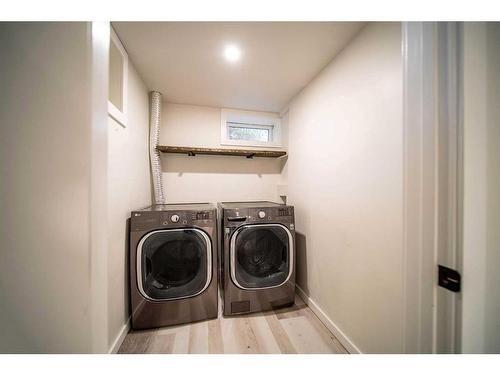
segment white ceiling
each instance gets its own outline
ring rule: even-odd
[[[278,112],[282,110],[292,98],[320,72],[362,27],[364,23],[338,22],[114,22],[113,26],[127,51],[132,62],[149,88],[160,91],[168,102]],[[240,61],[231,64],[223,58],[223,49],[229,42],[241,47],[242,53]]]

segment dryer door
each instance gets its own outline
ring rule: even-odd
[[[230,254],[231,276],[235,284],[242,289],[263,289],[275,287],[282,285],[290,278],[293,268],[293,238],[291,233],[284,225],[278,224],[257,224],[253,225],[244,225],[238,228],[231,237],[230,246]]]
[[[211,281],[212,261],[212,247],[210,239],[206,233],[196,228],[180,229],[160,230],[149,233],[142,238],[137,247],[137,256],[136,260],[138,289],[145,298],[156,301],[172,300],[190,297],[200,294],[207,288]]]

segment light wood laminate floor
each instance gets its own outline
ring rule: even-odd
[[[176,354],[199,353],[221,354],[225,353],[242,354],[280,354],[339,353],[346,354],[346,350],[337,339],[322,323],[304,302],[297,296],[294,306],[278,310],[231,317],[224,317],[219,312],[219,318],[211,320],[165,328],[141,331],[129,331],[118,352],[128,354],[136,353]]]

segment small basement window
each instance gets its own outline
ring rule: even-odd
[[[108,114],[115,120],[124,127],[126,127],[127,121],[128,71],[128,56],[118,37],[111,27],[110,41],[109,58],[108,105]]]
[[[237,110],[221,109],[221,145],[228,145],[249,146],[266,147],[281,147],[281,138],[280,119],[278,114],[263,112],[241,111]]]

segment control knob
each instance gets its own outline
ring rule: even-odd
[[[266,217],[266,213],[263,211],[259,211],[258,214],[259,218],[262,219]]]
[[[170,217],[172,218],[170,218],[173,223],[175,223],[179,222],[180,218],[179,215],[175,214]]]

